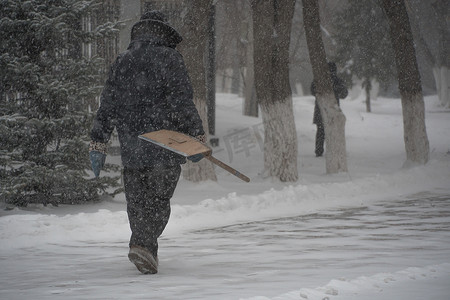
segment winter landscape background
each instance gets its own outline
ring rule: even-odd
[[[221,144],[214,149],[214,155],[250,177],[252,182],[246,183],[217,168],[218,182],[191,183],[182,179],[172,200],[172,216],[160,242],[160,269],[158,275],[141,275],[127,259],[129,231],[124,194],[108,198],[99,203],[75,206],[35,206],[6,210],[3,203],[0,216],[0,299],[300,299],[404,299],[450,299],[450,111],[439,106],[437,96],[425,97],[427,131],[430,144],[430,161],[424,166],[402,168],[405,157],[400,99],[380,98],[372,102],[372,113],[365,113],[364,96],[340,101],[347,119],[346,134],[349,173],[325,175],[325,159],[314,157],[315,127],[312,123],[314,97],[293,97],[299,148],[299,181],[294,184],[277,182],[263,175],[263,154],[260,142],[262,128],[261,119],[241,116],[242,99],[233,94],[217,94],[217,135]],[[107,161],[119,163],[119,157],[110,155]]]

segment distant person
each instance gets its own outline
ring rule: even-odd
[[[325,135],[324,126],[320,110],[316,98],[315,103],[313,120],[313,124],[316,124],[317,128],[315,144],[315,153],[317,157],[323,156],[324,148]],[[331,75],[333,85],[333,89],[338,106],[340,105],[339,99],[343,99],[347,97],[348,91],[345,85],[343,80],[337,77],[337,68],[335,62],[329,62],[328,64]],[[313,81],[311,85],[311,92],[313,96],[316,96],[316,91],[315,82]]]
[[[112,67],[101,96],[101,103],[96,115],[91,133],[90,158],[95,176],[98,177],[106,157],[106,148],[112,132],[115,127],[119,136],[127,210],[131,233],[128,258],[143,274],[153,274],[158,272],[158,239],[167,225],[170,214],[170,201],[180,176],[181,169],[180,165],[186,162],[186,158],[138,138],[140,134],[165,129],[178,131],[194,137],[204,142],[204,131],[200,117],[193,101],[193,89],[182,56],[174,47],[183,40],[177,31],[168,24],[164,15],[158,11],[149,11],[142,15],[141,20],[131,28],[131,42],[127,50],[118,56]]]

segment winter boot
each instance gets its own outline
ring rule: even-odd
[[[150,251],[142,247],[138,246],[131,246],[128,256],[129,260],[134,263],[137,268],[141,273],[146,274],[156,274],[158,270],[158,258],[153,256]]]

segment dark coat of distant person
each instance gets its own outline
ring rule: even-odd
[[[340,99],[343,99],[347,97],[348,91],[345,85],[344,81],[337,76],[337,68],[335,63],[329,62],[328,64],[331,76],[335,98],[338,105],[340,105]],[[320,110],[316,99],[315,103],[313,119],[313,124],[323,125],[323,122]],[[315,82],[313,81],[311,85],[311,94],[316,97],[316,91]]]

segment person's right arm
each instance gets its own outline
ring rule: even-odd
[[[116,117],[117,112],[116,103],[116,92],[117,86],[115,70],[115,64],[111,68],[109,75],[102,92],[100,99],[100,106],[95,117],[92,130],[91,131],[91,141],[99,143],[107,143],[111,136],[114,126],[113,121]]]

